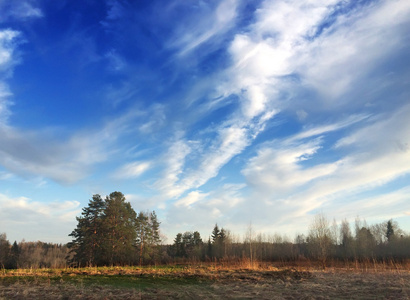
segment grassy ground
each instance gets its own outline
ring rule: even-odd
[[[410,299],[410,271],[405,269],[357,269],[333,268],[325,271],[312,269],[280,268],[269,266],[260,266],[251,268],[215,266],[211,265],[203,266],[185,266],[147,268],[129,267],[106,268],[62,269],[18,270],[4,271],[0,276],[0,299]]]

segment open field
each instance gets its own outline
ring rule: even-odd
[[[233,299],[410,299],[410,271],[405,269],[358,269],[332,268],[325,271],[312,269],[292,268],[267,266],[255,268],[208,266],[173,266],[140,268],[134,267],[63,269],[15,270],[1,272],[0,277],[0,299],[220,299],[224,298]]]

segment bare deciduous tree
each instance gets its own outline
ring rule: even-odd
[[[323,213],[321,213],[316,215],[313,221],[310,226],[309,231],[308,242],[311,254],[321,262],[323,268],[326,268],[326,263],[331,251],[332,243],[332,235],[331,231],[329,227],[329,222]]]

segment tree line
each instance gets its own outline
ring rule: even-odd
[[[26,268],[79,266],[147,265],[158,264],[200,262],[249,260],[250,262],[297,261],[305,260],[316,261],[325,266],[330,260],[347,261],[376,260],[405,260],[410,258],[410,236],[401,230],[397,222],[390,220],[369,226],[365,220],[356,219],[353,227],[346,219],[338,224],[334,219],[332,223],[322,214],[316,215],[310,225],[307,234],[299,234],[293,239],[278,234],[270,235],[255,232],[251,224],[243,237],[234,234],[229,230],[222,228],[215,224],[208,238],[204,240],[198,231],[188,231],[177,234],[171,244],[163,244],[160,235],[160,224],[154,210],[136,213],[121,192],[113,192],[104,199],[99,195],[94,195],[86,207],[82,209],[81,216],[77,217],[77,226],[69,235],[73,240],[66,245],[37,242],[23,242],[10,244],[5,234],[0,234],[0,268]]]
[[[13,269],[21,268],[19,269],[40,268],[63,268],[67,266],[67,256],[69,252],[67,245],[39,242],[41,241],[31,242],[22,241],[18,243],[15,241],[12,245],[7,239],[7,235],[3,232],[0,236],[0,268]]]

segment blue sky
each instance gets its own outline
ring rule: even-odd
[[[136,211],[155,209],[162,223],[162,231],[170,243],[177,232],[197,230],[206,238],[216,223],[239,235],[243,234],[251,222],[256,232],[285,234],[292,238],[298,233],[305,233],[314,214],[321,211],[331,219],[353,221],[358,216],[371,224],[394,218],[404,230],[410,231],[410,4],[407,0],[383,1],[269,1],[224,0],[220,1],[128,1],[124,0],[48,1],[0,1],[0,232],[6,232],[10,240],[39,240],[53,242],[67,242],[79,214],[93,194],[106,195],[113,191],[122,191]]]

